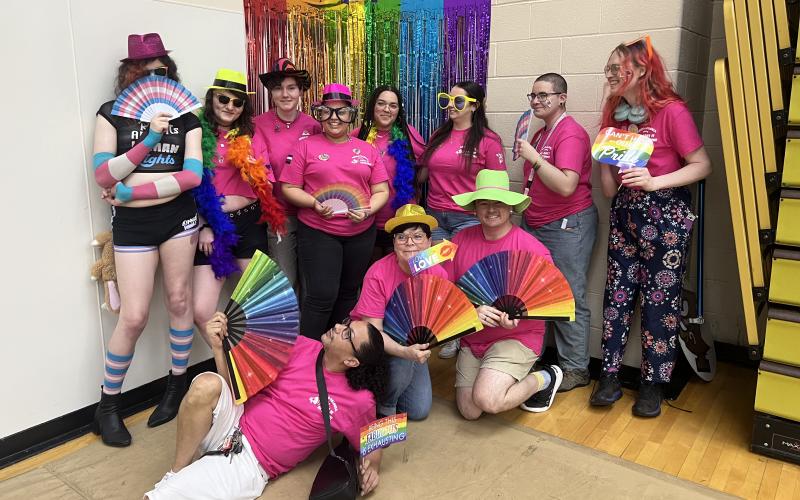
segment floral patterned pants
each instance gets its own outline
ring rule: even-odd
[[[665,189],[651,192],[630,189],[623,187],[613,200],[610,216],[610,228],[608,248],[607,279],[604,298],[602,347],[603,351],[602,373],[613,373],[619,370],[628,338],[637,295],[641,308],[641,323],[642,351],[641,374],[643,382],[668,383],[676,360],[679,322],[681,318],[682,281],[690,245],[691,228],[696,217],[691,211],[691,195],[686,187]]]

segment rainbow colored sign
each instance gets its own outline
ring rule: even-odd
[[[442,242],[423,251],[408,260],[409,265],[412,277],[418,274],[423,270],[428,269],[445,261],[453,259],[458,246],[447,240],[443,240]]]
[[[361,428],[360,435],[360,455],[363,457],[371,453],[377,449],[385,447],[392,444],[406,440],[407,436],[407,413],[402,413],[383,418]]]
[[[653,141],[647,136],[608,126],[600,131],[592,147],[592,156],[596,161],[618,167],[620,171],[635,167],[644,167],[648,163],[654,147]]]

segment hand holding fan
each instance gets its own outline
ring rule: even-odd
[[[509,314],[512,319],[566,320],[575,321],[575,303],[569,284],[556,266],[541,256],[525,251],[511,250],[495,253],[483,258],[473,265],[456,283],[475,305],[489,305]]]
[[[166,77],[152,75],[138,79],[125,89],[117,98],[112,107],[112,115],[135,119],[144,122],[150,122],[158,113],[167,113],[173,119],[197,109],[202,106],[199,100],[185,87],[179,83]]]
[[[447,280],[436,276],[426,274],[412,277],[400,284],[392,295],[386,307],[383,325],[384,332],[397,342],[404,346],[418,344],[431,343],[431,347],[439,343],[479,331],[483,328],[475,309],[466,296],[453,284]]]
[[[519,154],[516,143],[517,139],[521,139],[528,141],[529,137],[530,125],[533,110],[529,109],[520,116],[516,126],[514,140],[512,144],[513,160],[517,160],[519,158]]]
[[[632,167],[645,167],[649,160],[654,148],[653,141],[647,136],[612,127],[607,127],[600,131],[591,149],[593,159],[599,162],[618,167],[620,172]]]
[[[350,210],[369,209],[369,200],[365,194],[355,186],[343,183],[337,183],[325,187],[316,191],[313,195],[323,206],[330,207],[333,211],[333,215],[344,215]]]
[[[293,288],[277,264],[260,251],[256,251],[235,289],[224,312],[228,319],[228,335],[223,341],[236,403],[240,404],[275,380],[279,372],[287,362],[299,332],[299,308]]]

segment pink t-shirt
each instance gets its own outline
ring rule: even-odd
[[[270,164],[275,173],[275,177],[279,179],[288,155],[298,142],[309,136],[321,133],[322,129],[320,123],[305,113],[300,112],[295,120],[287,127],[285,122],[278,118],[275,109],[271,110],[256,117],[253,121],[255,130],[254,143],[258,139],[264,143],[266,153],[263,157],[266,163]],[[279,183],[274,184],[274,197],[285,207],[287,215],[296,215],[297,209],[284,198]]]
[[[290,470],[326,441],[325,427],[319,404],[319,394],[316,382],[316,358],[323,345],[319,342],[299,335],[289,361],[272,384],[245,402],[244,412],[240,420],[240,426],[259,462],[271,479]],[[355,391],[348,385],[345,373],[335,373],[324,370],[333,432],[343,433],[350,443],[356,446],[360,439],[360,428],[374,421],[376,417],[376,405],[372,393],[366,390]]]
[[[578,174],[579,181],[574,192],[569,196],[565,197],[551,190],[540,180],[535,177],[529,194],[532,200],[524,215],[527,224],[534,229],[559,219],[579,212],[592,206],[591,183],[591,145],[589,137],[584,128],[567,114],[558,124],[551,134],[542,128],[535,133],[531,141],[544,160],[562,170],[572,170]],[[523,169],[526,186],[533,166],[526,160]]]
[[[379,153],[371,144],[351,137],[348,142],[338,143],[331,142],[324,134],[318,134],[299,142],[296,147],[287,159],[287,164],[278,178],[281,182],[302,187],[304,191],[318,198],[322,197],[327,188],[334,188],[358,196],[368,206],[371,195],[371,186],[387,181],[387,176]],[[369,217],[359,223],[354,223],[345,215],[335,215],[329,219],[324,219],[311,208],[299,208],[298,219],[307,225],[330,234],[350,236],[366,231],[374,222],[374,216]]]
[[[638,125],[636,132],[652,139],[654,143],[654,150],[646,166],[653,177],[668,174],[682,168],[685,163],[684,157],[703,146],[703,142],[690,112],[683,101],[675,101],[662,108],[650,121]],[[629,130],[630,123],[625,121],[614,125],[619,128]]]
[[[373,144],[382,156],[383,161],[388,177],[390,196],[388,201],[380,211],[375,215],[376,225],[379,230],[383,229],[386,222],[395,215],[395,209],[392,208],[392,203],[395,197],[395,191],[393,183],[396,173],[396,161],[388,152],[390,134],[386,132],[379,132]],[[419,161],[424,151],[425,143],[417,130],[408,124],[409,136],[409,141],[412,148],[415,163]],[[360,129],[356,129],[350,134],[354,137],[357,137]]]
[[[465,212],[463,208],[457,206],[450,196],[475,191],[475,179],[478,171],[483,169],[502,170],[506,169],[504,154],[501,139],[494,133],[488,132],[480,142],[473,156],[473,160],[470,171],[466,171],[462,149],[468,129],[451,131],[450,137],[433,152],[428,160],[429,188],[427,203],[430,208],[438,210]]]
[[[461,230],[452,240],[458,247],[454,260],[443,263],[451,279],[454,283],[473,265],[486,256],[506,250],[524,250],[543,257],[552,262],[551,256],[547,248],[534,237],[517,226],[513,226],[512,230],[501,239],[492,241],[486,240],[480,224]],[[541,353],[546,322],[538,320],[521,320],[517,328],[510,330],[500,327],[487,327],[476,333],[462,338],[461,343],[470,349],[474,356],[482,358],[487,350],[496,342],[510,339],[517,340],[540,356]]]
[[[366,273],[358,302],[349,316],[361,319],[366,317],[383,319],[385,309],[392,295],[400,284],[410,277],[399,266],[396,254],[392,253],[380,259],[371,266]],[[419,274],[429,274],[447,279],[449,275],[440,264],[431,268],[426,269]]]

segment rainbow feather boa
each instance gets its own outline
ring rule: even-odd
[[[404,205],[413,202],[415,195],[413,183],[414,179],[414,162],[411,158],[411,149],[409,139],[405,137],[400,128],[395,123],[391,130],[391,137],[387,151],[390,156],[395,160],[396,166],[396,172],[392,184],[395,191],[395,196],[391,203],[391,207],[395,210]],[[378,131],[376,127],[372,126],[365,140],[371,144],[374,144]]]

